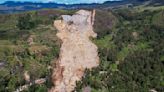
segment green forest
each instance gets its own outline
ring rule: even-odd
[[[85,74],[81,82],[77,82],[76,92],[82,92],[83,87],[90,87],[92,92],[150,92],[151,90],[155,90],[158,92],[164,92],[164,9],[143,10],[139,10],[131,8],[112,9],[114,10],[106,9],[97,9],[95,19],[94,30],[99,36],[95,39],[91,39],[98,47],[99,54],[100,58],[100,66],[92,70],[86,70]],[[53,84],[51,82],[51,75],[52,69],[48,68],[54,63],[52,62],[59,57],[59,53],[61,42],[56,35],[57,30],[54,28],[53,23],[54,20],[61,18],[60,15],[67,14],[72,15],[76,10],[43,9],[43,10],[24,12],[25,13],[7,14],[1,14],[0,17],[0,92],[13,92],[20,86],[26,84],[23,75],[27,70],[31,77],[31,81],[41,78],[46,78],[46,82],[44,84],[31,86],[23,92],[46,92],[50,89]]]

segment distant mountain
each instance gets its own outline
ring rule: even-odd
[[[24,2],[20,2],[8,1],[2,4],[0,4],[0,13],[8,13],[17,12],[24,11],[35,10],[47,8],[51,8],[62,9],[72,9],[85,8],[89,8],[94,7],[99,4],[78,4],[68,5],[64,4],[50,3],[40,3]]]
[[[68,5],[64,4],[50,3],[52,2],[48,3],[41,3],[25,2],[20,2],[8,1],[2,4],[0,4],[0,12],[1,14],[4,13],[22,12],[23,11],[35,10],[47,8],[65,9],[77,9],[81,8],[85,9],[98,8],[110,8],[117,7],[121,5],[125,5],[129,4],[138,5],[145,3],[143,2],[151,1],[151,5],[152,4],[158,3],[158,5],[164,5],[164,0],[124,0],[120,1],[109,1],[105,2],[102,4],[98,4],[94,3],[90,4],[76,4]]]

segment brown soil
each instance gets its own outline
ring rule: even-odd
[[[85,69],[92,69],[93,67],[97,67],[99,64],[99,59],[96,45],[90,41],[89,37],[94,37],[94,39],[97,35],[93,30],[93,25],[94,21],[95,11],[91,12],[92,11],[81,10],[72,15],[73,16],[65,15],[62,16],[63,20],[57,20],[54,22],[54,26],[56,27],[58,31],[57,35],[62,41],[62,45],[60,49],[60,54],[59,58],[56,62],[56,66],[54,69],[52,77],[55,87],[54,87],[49,91],[52,92],[72,92],[76,86],[76,81],[80,81],[84,73]]]

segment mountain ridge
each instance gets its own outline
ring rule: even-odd
[[[11,1],[7,1],[1,4],[0,5],[0,14],[5,13],[11,13],[25,11],[36,10],[48,8],[51,9],[67,9],[65,10],[70,9],[85,9],[102,8],[109,8],[118,7],[122,5],[126,5],[130,4],[135,5],[139,5],[144,4],[144,3],[149,1],[150,4],[153,5],[157,3],[159,5],[164,5],[164,1],[156,0],[122,0],[120,1],[107,1],[101,4],[97,3],[85,4],[87,3],[77,4],[60,4],[52,2],[47,3],[35,2],[21,2]]]

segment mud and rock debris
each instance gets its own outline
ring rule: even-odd
[[[85,69],[91,69],[98,66],[99,64],[99,60],[98,53],[97,49],[98,49],[96,45],[90,41],[90,37],[96,38],[95,37],[98,35],[93,31],[93,27],[94,21],[95,11],[92,11],[80,10],[71,16],[69,15],[62,15],[63,20],[55,20],[54,23],[55,28],[58,30],[57,37],[62,40],[62,45],[60,49],[60,53],[59,58],[56,62],[56,66],[53,70],[52,80],[54,84],[54,87],[49,91],[52,92],[72,92],[76,86],[76,82],[81,80],[81,79],[84,74]]]

